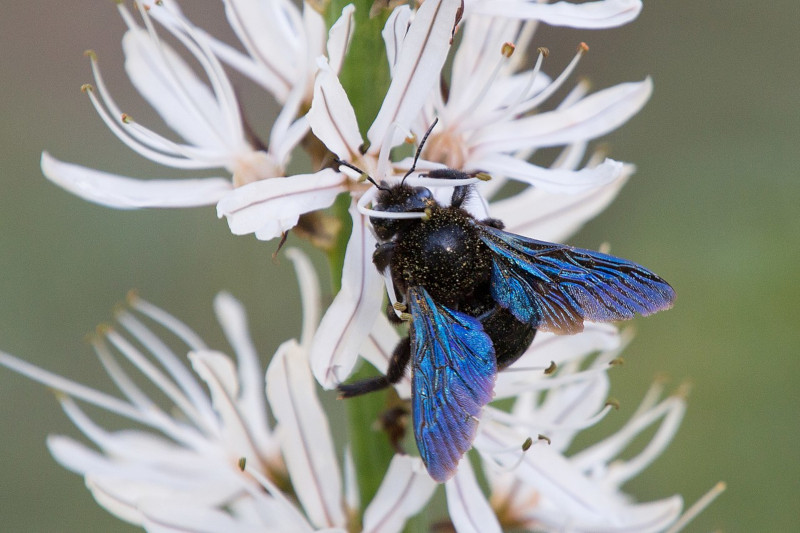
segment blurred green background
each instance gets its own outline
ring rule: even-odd
[[[562,67],[580,40],[592,47],[578,69],[599,88],[652,75],[656,89],[648,106],[625,127],[604,139],[616,159],[635,162],[639,170],[615,203],[571,242],[592,248],[608,240],[615,254],[643,262],[672,282],[680,296],[674,310],[636,323],[638,335],[625,354],[626,365],[613,373],[613,395],[622,401],[622,411],[605,422],[614,428],[628,417],[656,373],[671,374],[674,387],[687,378],[693,385],[688,414],[673,444],[659,460],[625,488],[642,501],[681,493],[689,505],[719,480],[728,482],[728,491],[687,529],[691,531],[791,531],[800,520],[800,406],[796,382],[800,375],[798,322],[800,294],[800,180],[797,142],[800,138],[799,50],[800,5],[794,0],[714,3],[678,0],[647,3],[640,19],[620,29],[597,32],[542,28],[535,45],[551,47],[550,73]],[[0,202],[0,349],[90,384],[106,384],[83,335],[111,317],[111,310],[130,288],[185,320],[216,347],[227,350],[210,309],[215,292],[225,288],[246,303],[255,339],[266,358],[287,335],[299,332],[299,315],[293,274],[288,261],[271,262],[275,244],[233,237],[211,209],[123,212],[91,205],[46,182],[37,166],[42,148],[65,160],[136,176],[164,176],[166,172],[130,153],[105,128],[78,87],[91,79],[84,49],[96,49],[109,86],[125,110],[147,125],[158,121],[130,87],[122,69],[119,41],[124,28],[111,1],[77,0],[70,2],[4,2],[0,25],[0,146],[2,150]],[[46,433],[76,434],[48,390],[0,369],[0,523],[4,531],[121,531],[124,525],[95,505],[80,478],[58,467],[46,451]],[[220,1],[183,3],[196,23],[226,37]],[[246,107],[258,126],[268,125],[270,104],[239,79]]]

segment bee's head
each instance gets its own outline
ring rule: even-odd
[[[436,204],[430,189],[423,187],[415,187],[403,184],[388,186],[384,182],[376,198],[373,210],[394,213],[409,213],[416,212],[421,213]],[[403,228],[418,221],[418,219],[384,218],[370,217],[370,221],[375,229],[378,238],[385,241],[391,239]]]

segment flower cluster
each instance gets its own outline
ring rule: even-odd
[[[213,205],[235,235],[252,234],[263,241],[287,235],[304,218],[346,197],[353,226],[344,254],[340,291],[323,313],[314,269],[302,252],[287,250],[298,272],[304,311],[302,334],[280,346],[264,374],[240,304],[225,292],[215,299],[215,312],[237,358],[210,349],[185,324],[134,295],[114,326],[100,330],[92,346],[122,397],[112,396],[47,372],[0,351],[0,364],[56,389],[65,412],[94,447],[64,436],[50,436],[48,446],[59,463],[83,476],[96,501],[118,517],[153,531],[398,531],[427,504],[437,487],[418,457],[395,453],[373,501],[362,503],[349,449],[338,453],[317,388],[334,389],[352,374],[360,356],[385,373],[399,334],[382,314],[384,278],[371,263],[376,240],[369,218],[376,188],[364,181],[395,183],[415,168],[408,179],[422,184],[426,170],[452,168],[492,175],[490,182],[471,180],[476,191],[464,207],[477,218],[499,217],[510,232],[548,240],[563,240],[603,209],[632,173],[633,166],[589,151],[589,142],[622,125],[642,108],[653,90],[650,78],[591,92],[584,81],[563,90],[589,46],[581,42],[573,60],[554,77],[544,73],[548,49],[539,48],[531,65],[525,56],[539,23],[588,29],[616,27],[637,18],[640,0],[598,0],[581,3],[507,0],[426,0],[417,9],[388,2],[383,38],[391,79],[376,117],[361,135],[358,102],[351,102],[339,78],[355,33],[355,6],[323,16],[310,1],[298,7],[289,0],[224,0],[225,13],[240,45],[227,44],[191,23],[174,0],[137,1],[138,14],[117,3],[128,29],[122,40],[130,81],[177,136],[165,136],[138,123],[119,106],[104,83],[96,53],[88,53],[95,82],[83,88],[100,117],[124,144],[156,164],[184,170],[221,173],[210,178],[137,180],[61,161],[44,152],[41,169],[50,180],[88,200],[119,209]],[[609,373],[627,339],[614,326],[588,323],[583,333],[567,337],[540,332],[526,353],[496,380],[494,395],[502,404],[485,407],[475,444],[488,494],[479,486],[471,462],[462,461],[455,476],[445,483],[450,520],[458,533],[512,529],[560,531],[661,531],[681,526],[681,496],[637,504],[620,487],[650,464],[672,440],[686,408],[682,391],[661,400],[663,384],[655,384],[632,417],[618,432],[580,451],[567,453],[576,435],[608,414]],[[235,69],[267,93],[282,108],[264,142],[251,132],[225,69]],[[110,433],[81,410],[80,400],[135,422],[140,429]],[[155,321],[185,344],[191,369],[149,329],[144,320]],[[145,394],[117,361],[124,358],[162,393],[160,401]],[[619,459],[633,439],[655,424],[659,429],[636,456]],[[292,155],[302,147],[309,152],[312,167],[300,175],[287,172]],[[529,160],[544,148],[561,149],[553,164],[543,168]],[[397,155],[428,134],[418,161]],[[402,400],[411,396],[408,378],[394,387]],[[512,194],[493,200],[508,181],[518,182]]]

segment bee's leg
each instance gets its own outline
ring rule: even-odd
[[[505,225],[501,220],[493,218],[488,218],[481,221],[481,222],[486,225],[497,229],[504,229]]]
[[[466,201],[470,194],[472,189],[470,186],[467,185],[463,186],[458,186],[454,188],[453,193],[451,199],[451,207],[461,208],[463,203]]]
[[[410,346],[410,337],[404,337],[398,344],[394,350],[385,376],[379,376],[362,380],[347,384],[340,384],[338,388],[341,398],[349,398],[384,389],[391,385],[399,382],[403,377],[409,362],[411,353]]]

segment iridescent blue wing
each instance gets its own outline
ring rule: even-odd
[[[412,406],[415,437],[420,454],[432,478],[439,482],[447,481],[455,472],[459,461],[474,441],[481,409],[493,398],[493,389],[497,370],[494,350],[491,340],[476,318],[436,304],[423,287],[410,287],[409,292],[409,307],[412,317],[410,332],[412,363]]]
[[[480,238],[493,252],[491,283],[492,297],[521,321],[534,325],[537,329],[559,333],[575,333],[583,330],[583,320],[605,322],[631,319],[635,314],[648,315],[671,307],[675,297],[672,287],[656,274],[633,262],[598,252],[530,239],[481,224]]]

